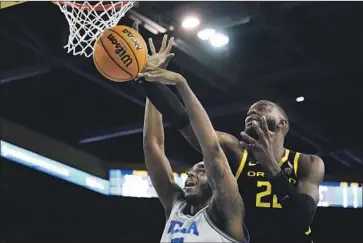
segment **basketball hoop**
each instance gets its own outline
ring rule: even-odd
[[[98,36],[107,29],[118,24],[119,20],[124,16],[127,11],[133,7],[134,1],[62,1],[58,2],[52,2],[57,5],[65,16],[69,24],[69,33],[68,44],[64,46],[68,53],[72,53],[74,55],[83,55],[87,57],[92,56],[93,50],[93,45]]]

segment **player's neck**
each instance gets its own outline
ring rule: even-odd
[[[274,151],[274,156],[276,160],[276,161],[280,161],[283,156],[285,155],[284,141],[284,137],[283,135],[279,135],[275,137],[273,145]]]
[[[188,210],[190,215],[194,215],[200,211],[200,210],[204,208],[209,204],[209,200],[199,203],[196,203],[190,204],[189,210]]]

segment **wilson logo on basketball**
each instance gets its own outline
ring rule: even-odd
[[[127,35],[134,44],[136,48],[136,50],[141,50],[142,48],[140,42],[135,38],[131,32],[126,29],[124,29],[123,32],[124,33]]]
[[[126,50],[125,49],[117,40],[113,34],[110,34],[108,37],[108,38],[110,41],[115,47],[115,53],[120,57],[123,64],[127,67],[132,64],[133,60],[131,59],[129,55],[126,54]]]

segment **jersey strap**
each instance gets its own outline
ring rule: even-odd
[[[241,161],[235,176],[235,179],[238,180],[242,172],[244,167],[245,167],[245,164],[247,160],[248,154],[247,149],[244,149]]]
[[[280,167],[287,161],[290,153],[290,150],[286,149],[285,150],[284,156],[280,159],[279,163],[278,163]]]
[[[298,163],[299,158],[301,154],[301,153],[296,152],[295,156],[294,157],[293,163],[294,165],[294,169],[296,177],[297,177]]]

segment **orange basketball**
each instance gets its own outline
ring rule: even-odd
[[[145,68],[147,60],[147,46],[142,36],[136,31],[129,27],[120,25],[111,28],[105,31],[99,36],[94,45],[93,59],[96,67],[103,76],[113,81],[119,82],[123,82],[135,79],[140,72]]]

